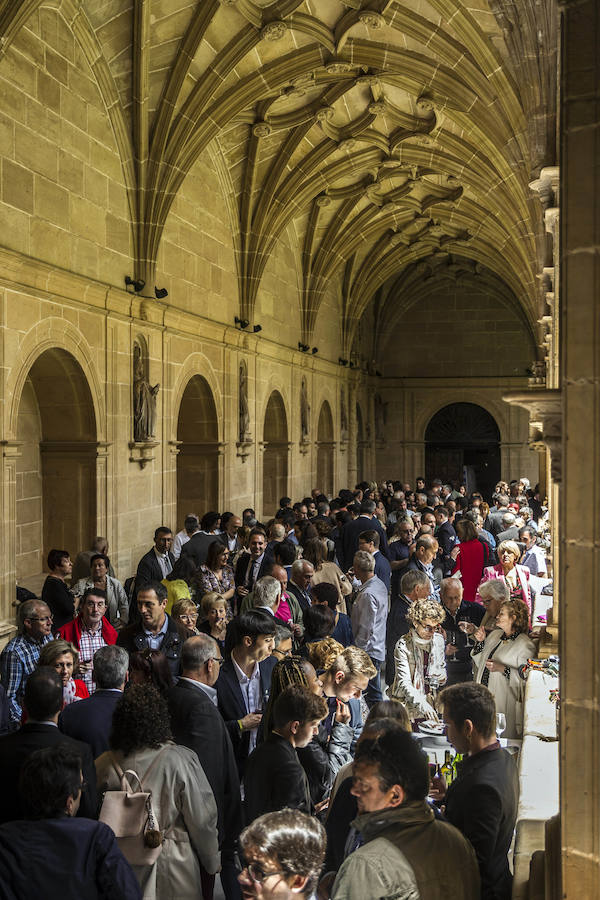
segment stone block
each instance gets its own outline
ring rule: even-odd
[[[30,250],[29,236],[30,215],[18,209],[9,207],[4,205],[2,208],[2,234],[1,243],[6,248],[27,254]]]
[[[61,122],[61,148],[78,158],[87,162],[90,158],[90,142],[87,134],[74,126],[69,122],[63,119]]]
[[[34,217],[31,221],[30,235],[31,247],[31,253],[41,259],[66,268],[70,268],[71,254],[71,242],[68,237],[68,233],[47,221]]]
[[[21,94],[36,95],[36,67],[30,60],[11,47],[2,60],[2,76],[20,88]]]
[[[84,164],[82,160],[61,149],[59,152],[58,167],[59,165],[58,180],[61,185],[70,191],[78,195],[82,196],[84,191]]]
[[[49,47],[46,47],[45,61],[47,72],[54,78],[66,87],[68,84],[68,61],[58,54]]]
[[[73,240],[73,248],[72,263],[74,271],[80,274],[93,278],[98,278],[99,248],[97,244],[90,240],[80,237]]]
[[[34,182],[34,176],[28,169],[14,163],[5,158],[2,162],[2,201],[28,213],[32,213],[34,196],[33,190]]]
[[[86,238],[96,243],[101,243],[104,238],[104,211],[96,205],[85,199],[71,195],[70,200],[70,219],[72,231],[78,235]]]
[[[15,151],[16,161],[22,165],[45,176],[53,181],[57,181],[58,171],[58,148],[40,135],[18,124],[15,127]]]
[[[87,104],[79,97],[68,88],[62,87],[60,99],[60,108],[61,114],[64,118],[82,131],[87,132]]]
[[[60,112],[61,94],[61,87],[59,82],[43,71],[37,70],[37,98],[44,107],[51,109],[56,112]]]
[[[106,246],[121,253],[129,253],[130,227],[128,220],[116,217],[110,213],[106,213]]]
[[[56,184],[41,176],[36,176],[34,189],[35,209],[35,214],[67,229],[69,224],[69,196],[68,192]]]
[[[108,181],[106,176],[90,166],[86,166],[84,170],[84,197],[99,206],[106,207],[108,198]]]

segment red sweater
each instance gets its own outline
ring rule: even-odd
[[[77,617],[64,625],[57,631],[57,636],[73,644],[77,650],[79,650],[82,627],[82,620],[80,614]],[[117,641],[118,633],[105,617],[102,618],[102,637],[107,645],[114,645]]]

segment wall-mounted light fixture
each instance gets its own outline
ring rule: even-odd
[[[125,280],[126,288],[132,287],[134,292],[140,292],[144,288],[145,284],[145,280],[141,279],[137,280],[127,275],[124,280]]]
[[[235,325],[241,329],[243,330],[244,329],[248,327],[249,323],[249,321],[245,319],[243,319],[239,318],[241,317],[235,316],[234,321]]]
[[[157,288],[155,285],[155,297],[160,300],[165,299],[168,295],[168,290],[165,288]]]
[[[318,349],[317,347],[313,347],[311,352],[312,352],[313,356],[314,355],[318,353]]]
[[[298,344],[298,349],[302,352],[306,352],[310,349],[309,345],[303,343],[299,341]]]
[[[348,364],[348,360],[340,357],[338,360],[339,365],[343,366],[347,366]]]

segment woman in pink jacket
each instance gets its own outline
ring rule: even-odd
[[[510,541],[502,541],[497,549],[499,564],[484,568],[481,583],[495,579],[503,579],[509,590],[511,600],[522,600],[528,607],[531,621],[532,598],[529,580],[529,569],[516,563],[520,556],[520,551],[516,542]],[[477,593],[477,601],[482,601]]]

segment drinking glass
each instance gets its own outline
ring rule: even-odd
[[[499,740],[506,728],[506,718],[504,713],[496,713],[496,733]]]
[[[469,633],[469,626],[472,624],[466,620],[458,621],[458,625],[460,629],[466,636],[466,641],[468,646],[472,645],[473,642]]]

